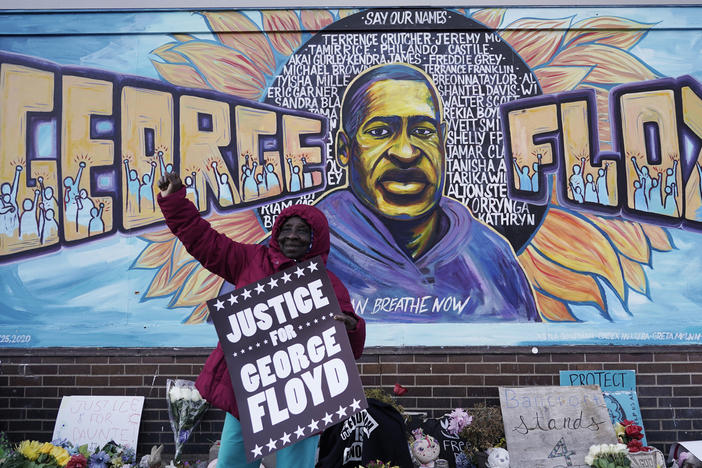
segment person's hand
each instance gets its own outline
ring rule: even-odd
[[[357,320],[353,317],[349,315],[345,314],[338,314],[334,316],[334,319],[340,321],[344,322],[345,326],[347,330],[353,330],[355,329],[357,324]]]
[[[165,197],[179,190],[183,185],[181,180],[177,173],[173,172],[169,172],[160,178],[158,182],[158,186],[161,191],[161,196]]]

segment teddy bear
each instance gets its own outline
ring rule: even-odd
[[[509,468],[509,454],[507,450],[503,448],[493,448],[495,447],[487,449],[488,457],[486,464],[486,468]]]
[[[420,468],[434,468],[435,462],[439,457],[440,447],[436,439],[429,435],[424,434],[423,430],[420,428],[412,431],[414,439],[410,441],[411,454]]]

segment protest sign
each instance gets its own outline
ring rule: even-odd
[[[225,355],[239,410],[245,449],[249,462],[258,459],[308,436],[314,435],[364,409],[367,405],[344,323],[333,318],[342,313],[320,256],[283,271],[207,302],[214,323]]]
[[[612,423],[615,424],[624,420],[630,420],[642,427],[642,445],[647,445],[643,422],[636,391],[635,371],[631,370],[586,370],[584,371],[560,371],[560,386],[585,385],[599,385],[602,391]]]
[[[536,468],[553,468],[567,466],[585,466],[584,459],[591,445],[616,443],[616,436],[607,412],[606,405],[599,386],[578,386],[574,387],[540,386],[538,387],[499,387],[499,394],[504,424],[506,440],[512,466]]]
[[[58,411],[52,439],[67,439],[76,446],[87,444],[102,446],[108,442],[113,441],[136,450],[140,423],[144,400],[144,396],[92,396],[78,395],[63,397]]]

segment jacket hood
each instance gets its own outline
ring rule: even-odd
[[[288,207],[282,210],[275,221],[272,229],[269,243],[269,247],[274,250],[275,255],[281,264],[294,261],[284,255],[281,250],[277,240],[279,232],[281,227],[287,219],[294,216],[298,216],[304,220],[312,229],[312,244],[309,250],[299,261],[307,260],[316,256],[321,256],[325,264],[326,264],[330,248],[330,238],[328,222],[326,216],[318,209],[309,205],[297,204]]]

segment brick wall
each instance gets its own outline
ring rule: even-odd
[[[679,440],[702,439],[702,346],[680,347],[581,347],[544,347],[535,354],[531,348],[462,347],[458,348],[368,348],[359,363],[362,380],[366,387],[380,386],[390,392],[396,382],[406,387],[409,392],[397,401],[409,410],[425,411],[431,416],[438,416],[455,407],[471,407],[478,402],[499,405],[497,386],[559,385],[559,370],[600,370],[604,369],[635,370],[640,404],[649,443],[665,451],[671,443]],[[137,452],[141,457],[154,444],[166,444],[165,452],[173,454],[173,437],[168,421],[164,384],[168,378],[195,379],[210,350],[201,348],[44,348],[40,349],[0,349],[0,427],[14,443],[24,439],[50,440],[61,396],[74,394],[113,395],[143,395],[145,400]],[[205,457],[212,442],[218,438],[224,413],[213,409],[207,415],[185,448],[186,455]]]

